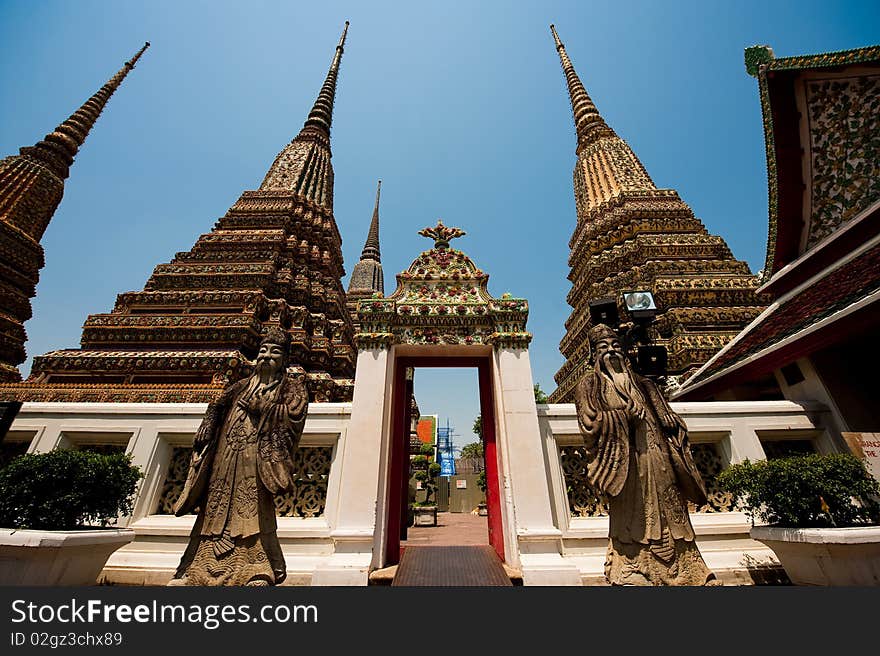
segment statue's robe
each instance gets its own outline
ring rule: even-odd
[[[585,444],[588,480],[609,502],[609,544],[606,565],[606,578],[614,585],[703,585],[715,578],[704,562],[696,546],[694,531],[688,513],[687,501],[700,505],[706,503],[705,486],[690,453],[685,423],[674,412],[653,382],[634,373],[630,373],[637,399],[625,399],[615,388],[609,377],[594,371],[585,375],[576,387],[575,398],[579,422]],[[641,417],[634,407],[642,408]],[[664,428],[662,417],[670,425]]]
[[[183,491],[175,506],[175,514],[179,516],[200,509],[188,545],[174,578],[189,585],[221,585],[280,584],[286,576],[286,567],[277,536],[274,496],[294,489],[295,475],[293,460],[306,418],[308,399],[305,387],[299,380],[286,376],[264,387],[252,376],[231,386],[209,406],[195,437],[190,469]]]

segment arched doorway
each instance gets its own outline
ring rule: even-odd
[[[418,367],[475,367],[478,373],[484,456],[486,468],[486,493],[488,541],[501,560],[505,560],[503,521],[499,480],[498,454],[495,430],[495,413],[491,374],[491,359],[489,355],[457,356],[403,356],[395,359],[394,382],[392,394],[392,428],[386,525],[388,525],[384,547],[384,563],[388,565],[398,563],[400,556],[400,542],[405,533],[406,512],[408,503],[407,486],[409,479],[409,415],[412,387],[406,375],[407,370]]]
[[[528,301],[507,294],[495,299],[487,289],[488,277],[465,253],[449,247],[449,240],[465,233],[439,223],[418,233],[434,240],[434,247],[419,254],[407,270],[397,275],[397,289],[389,297],[376,296],[358,301],[358,356],[351,412],[341,465],[338,512],[332,536],[336,553],[351,553],[352,569],[366,551],[370,553],[371,569],[381,569],[398,561],[406,474],[409,400],[407,393],[406,369],[415,366],[477,367],[478,372],[487,472],[487,503],[491,546],[509,567],[522,569],[525,585],[528,574],[536,585],[546,582],[580,585],[577,569],[562,561],[562,535],[554,519],[547,474],[548,453],[540,433],[528,350],[531,334],[527,332]],[[348,580],[344,566],[329,573],[325,580]]]

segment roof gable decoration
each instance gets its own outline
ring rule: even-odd
[[[526,299],[512,297],[508,292],[496,300],[487,289],[489,275],[477,267],[471,258],[461,251],[449,247],[449,240],[466,234],[461,229],[446,226],[439,219],[437,225],[422,230],[418,234],[435,240],[435,247],[421,253],[406,270],[397,275],[397,288],[391,296],[385,297],[378,293],[358,303],[358,315],[362,328],[355,338],[359,349],[386,348],[393,344],[446,345],[492,345],[496,347],[527,348],[532,336],[526,329],[528,303]]]
[[[877,197],[876,155],[877,83],[876,71],[863,68],[880,64],[880,46],[802,56],[776,58],[770,46],[760,45],[744,49],[746,71],[758,79],[764,131],[768,178],[768,239],[765,265],[759,277],[765,284],[784,266],[823,241]],[[793,134],[800,134],[800,145],[808,159],[807,171],[801,172],[802,162],[779,161],[780,152],[786,152],[791,160]],[[806,133],[792,123],[794,109],[806,117]],[[769,79],[778,72],[789,72],[784,85],[778,82],[772,90]],[[792,188],[792,182],[801,178],[810,190],[803,205],[801,187]],[[802,98],[795,93],[794,75],[805,85]],[[863,69],[846,76],[846,66],[862,65]],[[790,225],[796,218],[799,225]]]

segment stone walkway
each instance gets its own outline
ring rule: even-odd
[[[487,517],[463,513],[437,512],[437,526],[415,526],[407,528],[407,541],[401,542],[401,546],[447,546],[488,545],[488,530]]]
[[[395,587],[450,586],[509,587],[513,585],[505,567],[493,549],[489,545],[443,546],[416,546],[410,545],[405,550],[391,584]]]

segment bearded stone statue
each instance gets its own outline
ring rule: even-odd
[[[600,323],[589,331],[593,370],[585,375],[575,389],[575,402],[587,456],[587,475],[594,488],[607,496],[609,503],[609,542],[605,566],[605,577],[611,585],[720,585],[707,566],[698,549],[688,511],[687,501],[700,505],[706,502],[705,486],[690,453],[686,427],[683,421],[672,409],[654,382],[633,372],[615,331]]]
[[[180,516],[199,509],[187,549],[169,585],[209,585],[260,586],[280,584],[286,577],[285,562],[277,536],[274,495],[293,489],[295,477],[293,458],[302,434],[308,406],[307,392],[302,382],[287,375],[286,370],[289,354],[289,335],[280,328],[270,327],[261,341],[253,375],[232,385],[209,406],[194,439],[192,459],[184,489],[175,507],[175,514]]]

